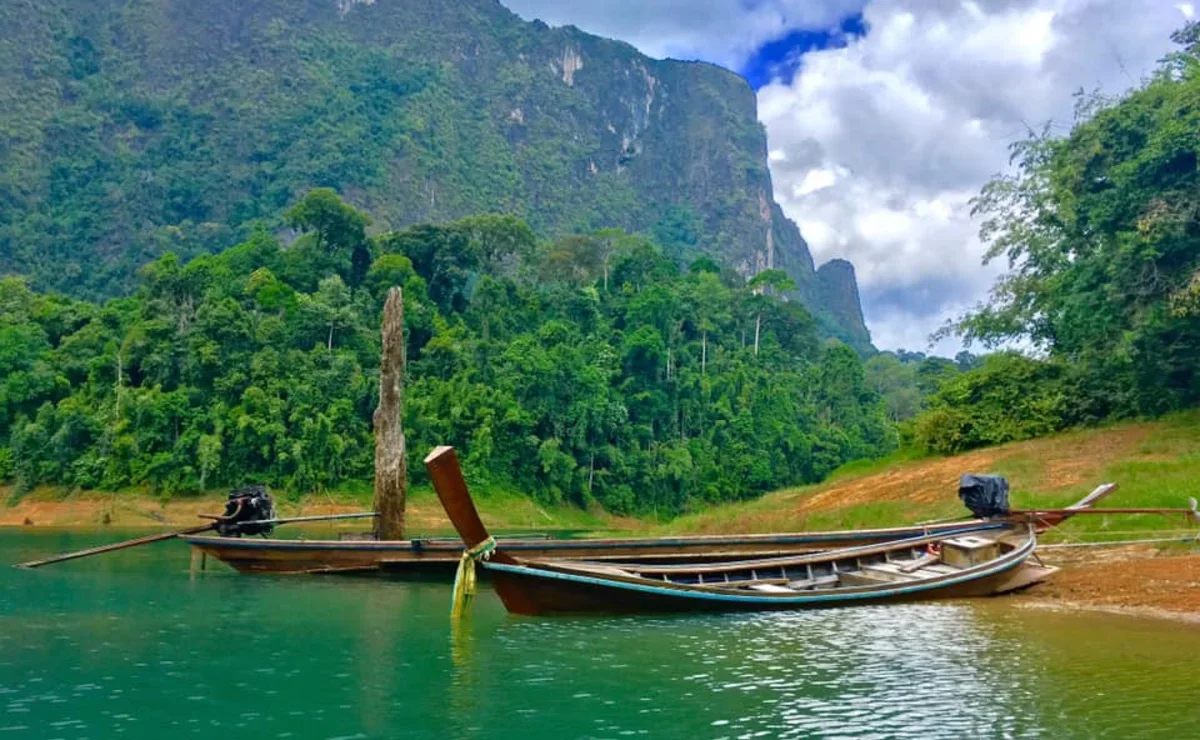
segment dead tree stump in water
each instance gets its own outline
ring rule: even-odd
[[[379,540],[396,540],[403,539],[405,520],[406,477],[405,440],[402,427],[404,352],[402,290],[394,286],[389,290],[383,314],[379,401],[373,417],[375,442],[374,507],[377,513],[377,532]]]

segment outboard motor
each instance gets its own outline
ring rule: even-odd
[[[216,529],[221,536],[261,535],[271,533],[275,527],[272,522],[276,517],[273,502],[264,485],[252,485],[232,490],[229,495],[223,516],[216,524]]]
[[[989,518],[1009,515],[1010,510],[1008,501],[1009,485],[1005,478],[998,475],[976,474],[964,474],[960,479],[959,496],[968,510],[978,518]]]

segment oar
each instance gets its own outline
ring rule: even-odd
[[[100,554],[170,539],[185,535],[196,534],[214,529],[218,526],[214,523],[196,527],[137,538],[113,544],[64,554],[45,559],[18,564],[16,567],[31,569],[54,563]],[[269,525],[304,522],[364,518],[377,516],[376,512],[366,512],[332,515],[323,515],[250,521],[236,524],[257,525]],[[203,515],[207,518],[219,519],[219,517]]]
[[[100,554],[174,538],[183,535],[194,534],[215,529],[215,523],[201,526],[132,539],[105,546],[91,548],[59,555],[50,558],[17,564],[15,567],[31,569],[54,563]]]

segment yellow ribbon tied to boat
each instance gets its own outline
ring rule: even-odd
[[[496,540],[490,536],[485,540],[464,550],[459,563],[454,584],[451,617],[456,618],[460,616],[467,600],[475,593],[476,580],[475,563],[480,560],[488,560],[496,547]]]

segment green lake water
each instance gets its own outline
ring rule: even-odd
[[[492,738],[748,737],[998,738],[1200,738],[1200,629],[1170,622],[1033,610],[1013,598],[792,613],[636,618],[521,618],[508,616],[484,582],[467,623],[453,631],[448,617],[450,584],[361,578],[241,576],[221,566],[192,576],[185,544],[169,542],[31,571],[0,567],[0,740],[68,738]],[[0,565],[119,538],[121,534],[0,530]]]

